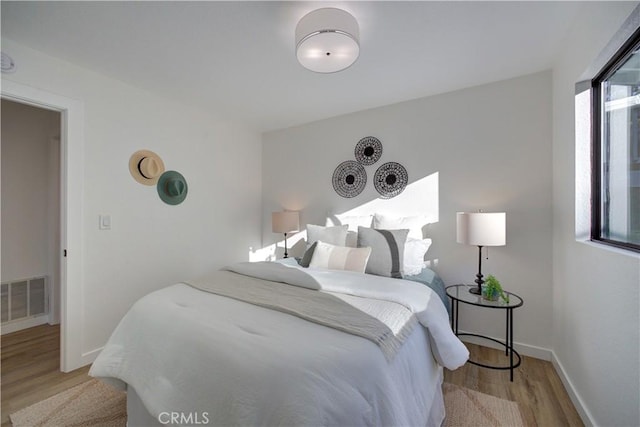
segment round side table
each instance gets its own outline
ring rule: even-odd
[[[470,293],[469,290],[478,286],[472,285],[459,284],[446,287],[446,295],[451,298],[452,304],[451,326],[456,336],[472,336],[492,341],[499,344],[505,348],[505,355],[509,357],[509,364],[505,366],[488,365],[469,360],[469,363],[479,366],[491,369],[510,370],[510,380],[513,381],[513,372],[521,363],[521,357],[517,351],[513,348],[513,309],[523,306],[523,301],[521,297],[510,292],[504,291],[505,295],[509,297],[509,303],[505,302],[500,298],[495,301],[486,300],[480,295]],[[487,336],[469,333],[460,333],[458,329],[459,303],[486,308],[506,311],[506,328],[505,341],[503,342]]]

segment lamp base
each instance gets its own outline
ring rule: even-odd
[[[288,258],[287,245],[287,233],[284,233],[284,242],[285,246],[284,253],[284,258]]]
[[[484,246],[478,246],[479,250],[478,265],[478,273],[476,274],[476,278],[475,282],[477,285],[477,287],[471,288],[470,287],[469,292],[475,295],[482,295],[482,286],[484,282],[482,272],[481,274],[482,254],[482,247]]]

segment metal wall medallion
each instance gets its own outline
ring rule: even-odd
[[[377,138],[372,136],[368,136],[363,138],[356,144],[355,151],[355,157],[358,162],[366,166],[371,165],[377,162],[381,157],[383,151],[381,141]]]
[[[391,198],[400,194],[405,188],[408,183],[408,174],[405,168],[401,164],[394,162],[388,162],[380,166],[376,171],[374,177],[374,187],[383,198]]]
[[[356,196],[362,192],[366,184],[367,176],[365,169],[361,164],[352,160],[341,162],[335,170],[333,174],[332,181],[334,189],[340,196],[347,198],[351,198]]]

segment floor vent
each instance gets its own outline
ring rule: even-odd
[[[28,278],[6,282],[2,282],[0,286],[0,313],[2,328],[2,334],[8,333],[45,323],[48,321],[48,317],[49,305],[48,300],[49,296],[48,281],[46,276]]]

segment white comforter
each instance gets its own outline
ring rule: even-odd
[[[92,367],[90,375],[133,386],[151,416],[157,417],[161,412],[207,413],[212,425],[413,425],[426,423],[429,402],[416,405],[415,383],[422,384],[421,378],[411,379],[411,372],[421,376],[424,372],[420,365],[406,367],[403,380],[395,377],[381,350],[371,341],[280,312],[197,290],[185,284],[178,284],[150,294],[139,300],[125,316]],[[325,291],[395,301],[411,309],[428,332],[434,357],[442,365],[453,369],[463,364],[469,356],[466,348],[451,332],[446,311],[439,298],[426,286],[413,282],[355,273],[294,268],[274,263],[242,263],[229,269],[244,274]],[[420,403],[434,390],[418,395]],[[416,354],[415,360],[424,360],[424,355]]]

